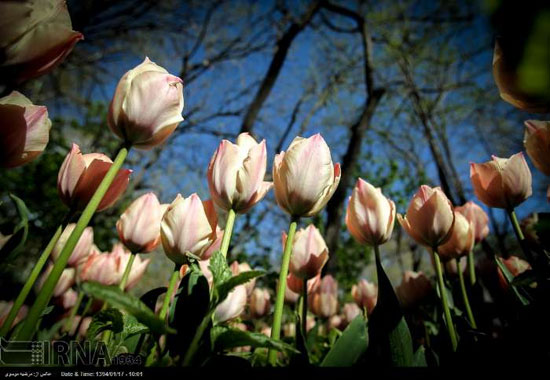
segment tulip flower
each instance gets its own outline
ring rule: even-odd
[[[0,28],[0,76],[7,81],[18,83],[40,76],[49,72],[65,59],[78,41],[83,39],[82,34],[72,30],[71,20],[64,0],[42,0],[38,1],[8,1],[0,2],[0,12],[4,19]]]
[[[189,257],[203,259],[205,252],[216,239],[217,217],[212,200],[202,202],[196,193],[187,198],[183,198],[179,193],[176,198],[168,208],[163,217],[161,224],[161,239],[164,250],[167,256],[177,264],[185,264]]]
[[[62,201],[70,208],[84,209],[90,200],[109,169],[113,163],[106,155],[97,153],[82,154],[78,145],[73,143],[72,147],[69,153],[66,157],[59,171],[57,184],[58,192]],[[127,169],[121,169],[118,173],[98,206],[97,211],[103,210],[109,207],[115,203],[125,190],[129,182],[129,176],[132,171]]]
[[[465,216],[468,221],[472,223],[474,228],[475,234],[475,243],[479,243],[489,234],[488,217],[487,213],[479,206],[475,202],[469,201],[462,206],[455,207],[455,211],[456,211]]]
[[[320,317],[329,318],[337,313],[338,309],[338,285],[331,275],[328,275],[322,278],[320,286],[315,293],[312,294],[309,305],[314,314]]]
[[[378,288],[375,284],[368,281],[362,278],[357,284],[352,286],[351,294],[357,305],[363,309],[367,309],[367,314],[370,315],[376,305],[378,297]]]
[[[219,323],[227,321],[235,318],[241,315],[246,305],[247,300],[247,296],[246,289],[243,285],[239,285],[230,292],[225,300],[218,305],[214,313],[214,319]]]
[[[154,193],[147,193],[133,201],[120,217],[116,225],[119,237],[122,243],[134,254],[151,252],[157,247],[160,242],[160,226],[163,215],[163,209]]]
[[[343,317],[340,315],[333,315],[328,321],[328,329],[343,329],[343,325],[345,324]]]
[[[209,268],[210,264],[210,259],[205,259],[207,260],[199,260],[198,263],[200,269],[203,274],[207,280],[208,284],[211,289],[213,285],[213,277],[212,273]]]
[[[395,292],[402,307],[407,308],[413,307],[417,305],[432,292],[432,286],[429,279],[425,276],[424,272],[404,271],[401,283],[396,287]]]
[[[56,285],[54,289],[53,296],[55,297],[59,297],[62,295],[75,283],[76,269],[72,268],[66,268],[63,272]],[[37,293],[40,291],[44,283],[50,274],[53,268],[53,263],[50,262],[41,276],[36,283],[36,287]]]
[[[524,260],[516,256],[511,256],[506,259],[499,257],[498,259],[504,264],[511,274],[515,277],[519,275],[527,270],[531,269],[531,265]],[[503,289],[508,289],[509,285],[500,268],[498,268],[499,283]]]
[[[286,323],[282,326],[283,336],[290,338],[295,337],[296,333],[296,324],[294,323]]]
[[[239,263],[235,261],[230,265],[230,269],[234,277],[244,272],[250,271],[252,270],[249,264],[245,262]],[[247,290],[247,295],[250,296],[255,286],[256,281],[255,277],[244,284]]]
[[[123,246],[118,243],[114,245],[112,250],[109,254],[111,260],[115,262],[115,267],[116,283],[120,284],[123,278],[123,276],[128,264],[133,254],[135,260],[131,266],[127,281],[124,285],[124,290],[129,290],[135,286],[143,276],[150,262],[150,259],[143,260],[137,255],[125,250]]]
[[[87,259],[92,250],[93,238],[93,227],[86,227],[79,240],[76,246],[72,252],[68,262],[68,265],[72,267],[77,268],[83,264]],[[53,249],[51,255],[53,261],[57,260],[67,240],[75,228],[76,224],[72,223],[66,226]]]
[[[287,281],[287,286],[285,289],[284,300],[285,304],[292,305],[296,304],[300,296],[300,294],[295,292],[290,289]],[[301,282],[303,281],[299,280],[297,281]]]
[[[451,236],[447,242],[438,247],[438,252],[442,261],[447,261],[468,255],[473,248],[475,241],[475,232],[473,224],[464,216],[460,213],[455,211],[455,221],[452,228]]]
[[[531,173],[522,152],[520,152],[507,159],[492,156],[492,160],[481,164],[471,163],[470,170],[470,176],[474,192],[478,199],[490,207],[502,208],[507,210],[511,210],[526,200],[532,193],[532,178]]]
[[[14,301],[0,301],[0,327],[3,326],[12,307],[13,307]],[[20,321],[26,317],[28,310],[27,306],[23,305],[19,310],[15,319],[10,327],[10,328],[16,325]]]
[[[268,314],[270,310],[271,303],[270,302],[270,292],[266,289],[255,288],[252,293],[250,297],[249,307],[252,318],[260,318]]]
[[[70,288],[68,290],[59,297],[58,302],[65,310],[73,308],[76,305],[78,297],[78,293],[74,289]]]
[[[211,159],[208,169],[208,183],[212,199],[219,208],[225,211],[233,210],[238,213],[245,213],[265,196],[272,186],[271,182],[264,181],[267,162],[266,144],[264,139],[260,144],[247,133],[240,133],[235,144],[227,140],[222,141]]]
[[[117,272],[118,266],[114,259],[113,261],[113,256],[108,253],[101,253],[97,251],[93,251],[88,257],[86,261],[81,268],[79,274],[79,280],[83,282],[90,281],[98,282],[104,285],[113,285],[117,284],[119,280],[118,271]]]
[[[48,111],[46,107],[33,105],[31,101],[19,92],[13,91],[7,96],[0,98],[0,166],[8,168],[18,167],[31,161],[38,157],[45,148],[49,140],[49,132],[51,128],[51,122],[48,116]]]
[[[298,230],[295,235],[292,246],[292,254],[290,260],[290,271],[294,276],[303,280],[308,280],[318,275],[328,259],[328,249],[322,236],[314,225],[310,224],[307,228]],[[283,231],[282,239],[283,243],[283,248],[286,244],[287,236]]]
[[[295,293],[302,294],[303,290],[304,281],[291,273],[287,277],[287,288],[291,291]],[[321,284],[321,273],[319,272],[316,276],[312,278],[307,281],[307,292],[311,294],[317,290]]]
[[[550,121],[545,121],[529,120],[525,122],[526,128],[524,138],[524,145],[528,155],[536,168],[547,176],[550,176]]]
[[[342,307],[343,319],[341,325],[342,328],[344,328],[352,322],[357,316],[361,314],[361,310],[356,303],[347,303]]]
[[[149,149],[162,143],[170,136],[183,119],[181,115],[184,105],[182,80],[174,75],[169,74],[167,70],[157,65],[146,57],[142,63],[133,69],[125,73],[118,83],[113,98],[110,103],[107,121],[110,128],[118,137],[135,147],[143,149]]]
[[[346,213],[346,225],[351,235],[360,243],[372,246],[376,245],[380,245],[386,242],[390,239],[393,229],[395,218],[395,203],[383,195],[380,188],[376,188],[359,177],[349,200]]]
[[[440,187],[431,188],[426,185],[422,185],[411,201],[405,217],[398,214],[397,217],[400,224],[415,241],[430,248],[437,247],[444,243],[450,238],[454,221],[454,214],[451,203],[443,192]]]
[[[273,181],[276,201],[283,210],[294,217],[310,217],[317,214],[327,203],[335,192],[340,180],[340,164],[333,164],[329,147],[319,133],[309,138],[296,137],[290,145],[287,151],[276,155],[273,166]]]

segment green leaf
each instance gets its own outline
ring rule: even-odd
[[[424,346],[420,346],[417,350],[414,355],[413,363],[414,363],[413,367],[427,367],[426,354]]]
[[[232,273],[227,263],[226,259],[220,251],[216,251],[212,256],[209,263],[209,268],[212,274],[213,282],[215,286],[216,286],[226,281],[232,277]]]
[[[88,340],[95,340],[98,334],[109,329],[115,333],[120,333],[123,329],[123,317],[119,310],[113,308],[109,308],[98,313],[94,316],[91,322],[87,331],[87,336]]]
[[[138,321],[149,327],[152,332],[160,334],[171,333],[175,333],[175,330],[167,326],[164,321],[160,320],[144,303],[134,296],[125,293],[116,286],[108,286],[95,282],[86,282],[82,284],[82,290],[87,294],[92,297],[103,300],[113,307],[122,309],[136,317]]]
[[[336,341],[320,365],[323,367],[350,367],[364,354],[368,346],[368,334],[365,320],[360,314],[348,325],[341,335]]]
[[[145,325],[139,322],[136,317],[128,314],[124,314],[123,317],[123,329],[121,333],[122,341],[136,335],[147,333],[149,332],[149,328]]]
[[[23,201],[15,195],[11,194],[9,196],[15,204],[20,221],[14,228],[12,235],[0,250],[0,263],[9,262],[16,258],[23,248],[28,236],[28,223],[29,211]]]
[[[412,345],[412,338],[407,324],[403,316],[397,326],[388,335],[391,359],[393,363],[398,367],[407,366],[413,366],[414,360]]]
[[[494,259],[497,265],[500,269],[513,292],[516,296],[520,303],[525,306],[529,305],[529,300],[519,291],[518,287],[513,284],[514,277],[503,262],[501,261],[499,257],[495,256],[494,255]]]
[[[213,351],[218,352],[237,347],[248,346],[255,348],[261,347],[289,353],[300,353],[295,348],[288,344],[278,340],[274,340],[264,334],[244,331],[223,326],[217,326],[212,328],[211,332],[211,336]]]
[[[537,278],[536,273],[532,270],[530,269],[514,277],[511,283],[514,286],[528,286],[536,282]]]
[[[217,291],[217,300],[216,304],[223,302],[231,290],[240,285],[244,284],[257,277],[265,275],[266,273],[265,271],[255,270],[240,273],[236,276],[232,277],[218,285],[216,289]]]

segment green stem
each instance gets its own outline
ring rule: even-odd
[[[453,351],[456,351],[457,345],[458,344],[457,337],[455,329],[450,312],[447,299],[447,294],[445,286],[442,272],[441,263],[437,252],[437,248],[434,248],[432,253],[434,260],[438,282],[438,286],[442,305],[444,312],[445,320],[447,327],[448,333],[451,340]],[[460,271],[459,267],[457,271]]]
[[[513,208],[507,211],[507,212],[511,222],[517,239],[526,259],[532,264],[534,260],[530,250],[526,245],[525,237],[521,229],[515,212]]]
[[[137,254],[131,253],[130,252],[130,257],[122,277],[121,281],[119,285],[119,289],[124,291],[125,288],[135,259],[136,255]]]
[[[180,265],[176,264],[175,268],[171,276],[168,288],[164,298],[163,303],[161,310],[159,314],[159,319],[164,320],[166,316],[170,302],[171,296],[179,278],[180,269]]]
[[[284,297],[286,285],[286,280],[288,272],[294,237],[297,226],[297,219],[293,218],[290,223],[289,230],[285,245],[280,272],[273,322],[271,334],[271,338],[278,341],[280,338],[280,334],[284,302]],[[271,365],[276,365],[277,351],[270,349],[268,355],[268,360]]]
[[[467,257],[467,263],[469,275],[470,285],[473,286],[475,285],[476,281],[475,263],[474,258],[474,254],[473,250],[471,251],[470,251]]]
[[[39,294],[30,310],[26,319],[17,337],[17,340],[27,341],[31,339],[38,325],[38,322],[45,308],[48,304],[52,296],[53,291],[67,264],[69,258],[84,230],[88,225],[96,210],[127,156],[128,152],[128,148],[122,148],[117,155],[114,161],[89,202],[83,212],[54,265]]]
[[[307,280],[306,278],[303,282],[302,303],[301,319],[302,327],[302,333],[304,337],[306,337],[307,331],[307,322],[308,300],[308,295]]]
[[[236,216],[235,210],[229,209],[226,224],[220,249],[220,250],[225,258],[226,257],[228,252],[233,229]]]
[[[0,337],[5,337],[9,331],[17,315],[43,268],[58,240],[61,235],[63,230],[70,220],[74,215],[74,211],[69,211],[65,217],[63,222],[60,224],[44,250],[38,260],[24,285],[16,299],[0,331]]]
[[[189,347],[185,355],[184,360],[182,366],[190,366],[197,350],[199,346],[200,339],[201,339],[203,334],[211,320],[212,315],[215,309],[207,314],[203,319],[197,330]]]
[[[477,326],[470,305],[465,284],[464,276],[461,269],[460,268],[460,261],[457,257],[456,262],[459,281],[462,295],[464,304],[468,317],[469,321],[471,325],[474,329],[477,329]]]
[[[71,330],[71,329],[74,318],[80,306],[84,296],[84,292],[80,291],[78,295],[77,301],[71,310],[70,314],[65,324],[65,330],[69,335]]]

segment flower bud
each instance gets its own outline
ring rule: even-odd
[[[309,306],[311,311],[319,317],[330,318],[338,312],[338,285],[332,276],[328,275],[322,278],[320,287],[317,290],[309,299]]]
[[[122,243],[133,253],[147,253],[152,251],[157,247],[160,242],[160,226],[163,215],[161,205],[154,193],[147,193],[133,201],[120,217],[116,225],[119,237]]]
[[[368,281],[362,278],[357,284],[352,286],[351,294],[357,305],[361,308],[367,310],[367,314],[370,315],[376,305],[377,301],[378,293],[378,289],[377,285]]]
[[[293,292],[299,295],[303,293],[303,286],[304,280],[295,276],[291,272],[287,277],[287,289],[289,289]],[[308,294],[314,293],[318,289],[321,284],[321,273],[319,272],[316,276],[312,278],[307,281],[307,286]]]
[[[531,196],[532,192],[532,178],[531,173],[522,152],[520,152],[507,159],[492,156],[492,160],[481,164],[470,163],[470,177],[475,194],[479,200],[490,207],[502,208],[510,210],[514,208]]]
[[[264,181],[267,162],[266,144],[264,139],[259,145],[248,133],[240,133],[236,145],[227,140],[222,141],[211,159],[208,169],[208,183],[212,199],[220,209],[227,211],[231,209],[238,213],[245,213],[263,198],[272,186],[271,182]]]
[[[94,249],[80,269],[79,274],[79,281],[84,282],[91,281],[98,282],[104,285],[114,285],[118,284],[119,277],[117,272],[118,268],[118,264],[113,260],[113,256],[108,253],[102,253]]]
[[[526,128],[524,138],[524,145],[528,155],[536,168],[547,176],[550,176],[550,121],[545,121],[529,120],[525,122]]]
[[[289,338],[295,337],[296,333],[296,324],[294,323],[284,323],[282,327],[283,336]]]
[[[502,257],[497,257],[506,267],[509,270],[513,277],[515,277],[527,270],[531,269],[530,264],[524,260],[516,256],[511,256],[507,259],[503,259]],[[508,289],[509,285],[500,268],[498,268],[498,272],[499,282],[500,286],[504,289]]]
[[[249,304],[250,312],[252,318],[260,318],[268,314],[270,310],[271,303],[270,302],[270,295],[268,290],[266,289],[255,288],[252,293]]]
[[[284,211],[293,216],[300,217],[310,217],[318,213],[327,203],[335,192],[340,180],[340,164],[333,165],[330,150],[320,133],[308,138],[296,137],[290,145],[287,151],[276,155],[273,166],[273,177],[275,196],[277,203]]]
[[[478,205],[472,201],[468,201],[462,206],[455,207],[455,210],[465,216],[467,220],[473,224],[475,232],[475,243],[481,242],[489,233],[489,228],[488,223],[489,221],[487,213]]]
[[[170,74],[163,68],[155,64],[146,57],[142,63],[133,69],[125,73],[118,84],[110,104],[107,122],[110,128],[115,134],[126,142],[137,148],[149,149],[162,143],[169,137],[183,119],[181,115],[184,105],[182,79]]]
[[[195,257],[203,259],[206,250],[216,241],[217,217],[212,200],[202,202],[196,193],[187,198],[183,198],[179,193],[176,198],[168,208],[162,219],[161,226],[161,239],[164,250],[167,256],[173,261],[178,264],[186,264],[188,256]]]
[[[0,12],[4,19],[0,28],[0,75],[2,82],[9,81],[13,83],[19,83],[45,74],[49,72],[65,59],[78,41],[83,39],[82,34],[72,30],[71,19],[64,0],[42,0],[38,1],[8,1],[0,2]]]
[[[461,213],[455,211],[455,221],[452,229],[451,236],[447,242],[438,247],[438,253],[442,261],[452,260],[469,254],[473,249],[475,241],[475,231],[472,223],[467,220]]]
[[[51,128],[51,122],[48,116],[48,111],[46,107],[33,105],[31,101],[19,92],[13,91],[8,95],[0,99],[0,166],[8,168],[18,167],[33,160],[40,155],[47,145],[49,140],[49,132]]]
[[[124,249],[124,247],[118,243],[113,246],[112,252],[109,254],[111,260],[115,262],[115,268],[116,284],[120,283],[129,261],[132,254]],[[150,262],[150,259],[142,260],[139,255],[136,255],[126,283],[125,290],[129,290],[135,286],[143,276]]]
[[[58,298],[57,303],[61,306],[66,310],[70,309],[75,305],[77,301],[78,295],[77,291],[71,288],[68,289],[68,290],[59,297]]]
[[[409,308],[418,304],[432,292],[432,286],[429,279],[425,276],[423,272],[405,271],[402,278],[401,284],[396,287],[395,291],[400,303],[403,308]]]
[[[107,172],[113,164],[112,160],[103,154],[93,153],[83,155],[80,151],[79,146],[73,143],[72,148],[62,164],[58,174],[57,186],[59,195],[62,201],[70,208],[75,207],[80,210],[84,209],[94,194]],[[115,203],[125,190],[129,182],[129,176],[132,171],[127,169],[120,169],[118,173],[98,206],[97,211],[103,210],[109,207]]]
[[[397,217],[400,224],[415,241],[430,248],[434,248],[443,244],[450,238],[454,221],[454,214],[451,203],[443,192],[440,187],[431,188],[426,185],[422,185],[414,196],[410,203],[405,217],[398,215]]]
[[[342,307],[343,317],[341,327],[344,328],[352,322],[357,316],[361,314],[361,310],[356,303],[347,303]]]
[[[13,301],[0,301],[0,327],[2,327],[6,320],[8,315],[12,308],[14,303]],[[17,314],[13,322],[11,327],[15,326],[18,323],[25,318],[28,312],[28,308],[26,305],[22,305]]]
[[[214,315],[214,319],[219,323],[227,321],[236,318],[241,315],[246,305],[247,300],[247,296],[246,289],[243,285],[239,285],[232,290],[228,295],[226,299],[218,305],[215,311]]]
[[[307,228],[298,230],[295,235],[293,242],[289,268],[291,273],[298,278],[303,279],[310,279],[316,276],[324,266],[328,259],[328,249],[323,238],[315,226],[311,224]],[[286,246],[287,235],[283,232],[282,236],[283,248]]]
[[[237,261],[233,261],[233,262],[230,266],[231,271],[234,277],[241,273],[252,270],[249,264],[245,262],[239,263]],[[246,287],[247,291],[247,295],[250,296],[255,287],[256,279],[254,278],[243,284]]]
[[[93,241],[93,227],[86,227],[83,232],[71,254],[68,261],[68,266],[76,268],[84,263],[91,252]],[[77,225],[74,223],[70,223],[64,229],[52,251],[51,257],[53,261],[57,260],[68,239]]]
[[[373,246],[382,244],[386,242],[390,239],[393,229],[395,218],[395,206],[394,202],[385,197],[379,188],[374,187],[365,181],[359,178],[349,199],[346,215],[346,224],[350,233],[359,243]]]
[[[66,268],[63,272],[56,285],[53,292],[53,297],[60,297],[75,283],[76,269],[72,268]],[[54,266],[52,262],[49,262],[45,270],[41,276],[37,281],[35,286],[37,293],[42,289],[42,287],[49,276]]]
[[[343,325],[345,324],[343,317],[340,315],[334,315],[329,319],[328,324],[328,330],[335,329],[339,329],[339,330],[343,329]]]

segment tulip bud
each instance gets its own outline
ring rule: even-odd
[[[303,290],[303,286],[304,280],[297,277],[291,273],[287,277],[287,289],[297,294],[302,294]],[[319,272],[316,276],[312,278],[307,281],[307,286],[308,294],[314,293],[318,289],[321,284],[321,273]]]
[[[2,327],[6,320],[8,315],[12,308],[14,303],[13,301],[0,301],[0,327]],[[28,308],[26,305],[22,305],[18,312],[14,321],[13,322],[11,327],[15,326],[18,323],[25,318],[28,312]]]
[[[338,309],[338,285],[331,275],[326,275],[321,281],[321,285],[317,290],[309,299],[309,306],[313,313],[320,317],[329,318],[337,313]]]
[[[10,1],[0,2],[0,12],[4,19],[0,28],[0,75],[2,82],[20,83],[29,79],[43,75],[49,72],[65,59],[78,41],[83,39],[82,34],[72,30],[71,20],[64,0],[42,0],[40,1]]]
[[[298,230],[295,235],[292,246],[292,254],[290,260],[290,273],[301,279],[310,279],[316,276],[324,266],[328,259],[328,249],[323,238],[315,226],[311,224],[307,228]],[[283,232],[282,236],[283,246],[283,250],[286,245],[287,235]]]
[[[279,207],[289,214],[296,217],[310,217],[318,213],[327,203],[335,192],[340,180],[340,164],[333,164],[329,147],[319,133],[309,138],[296,137],[290,145],[287,151],[276,155],[273,166],[273,177],[275,197]]]
[[[296,333],[296,324],[294,323],[285,323],[282,327],[283,336],[289,338],[295,337]]]
[[[345,324],[343,317],[340,315],[335,315],[331,317],[330,318],[328,322],[328,328],[329,330],[334,329],[343,329],[343,325]]]
[[[160,242],[160,226],[163,215],[161,205],[154,193],[147,193],[133,201],[120,217],[116,225],[119,237],[122,243],[133,253],[147,253],[152,251],[157,247]]]
[[[356,303],[346,303],[343,307],[342,311],[343,313],[343,319],[341,325],[342,328],[344,328],[352,322],[357,316],[361,314],[361,310]]]
[[[113,246],[112,252],[109,254],[115,263],[116,282],[118,285],[121,281],[126,268],[132,254],[124,249],[124,247],[118,243]],[[129,290],[135,286],[143,276],[150,262],[150,259],[142,260],[139,255],[136,255],[128,277],[127,284],[126,282],[125,290]]]
[[[104,285],[113,285],[118,284],[119,277],[117,271],[118,265],[113,259],[113,255],[106,253],[101,253],[97,251],[93,251],[88,257],[86,261],[82,266],[79,272],[79,281],[85,282],[88,281],[93,281],[98,282]]]
[[[266,145],[265,140],[258,144],[248,133],[240,133],[236,145],[227,140],[222,141],[211,159],[208,169],[208,181],[211,197],[218,207],[226,211],[233,210],[238,213],[245,213],[263,198],[272,186],[271,182],[264,182],[267,160]]]
[[[13,91],[7,96],[0,98],[0,166],[8,168],[18,167],[33,160],[40,155],[48,143],[51,124],[46,106],[34,106],[31,101],[19,92]]]
[[[451,203],[443,192],[440,187],[431,188],[426,185],[422,185],[411,201],[405,217],[398,215],[397,217],[400,224],[415,241],[430,248],[437,247],[444,243],[450,238],[454,221],[454,214]]]
[[[527,270],[531,269],[530,264],[524,260],[516,256],[510,256],[507,260],[500,257],[498,258],[506,267],[509,270],[513,277],[515,277]],[[498,272],[499,282],[502,288],[505,289],[509,288],[508,282],[504,276],[504,275],[499,267]]]
[[[76,207],[80,210],[84,209],[90,200],[113,163],[105,154],[93,153],[83,155],[80,151],[79,146],[73,143],[72,148],[62,164],[58,174],[57,186],[59,195],[62,201],[70,208]],[[132,171],[127,169],[120,169],[118,173],[98,206],[97,211],[103,210],[109,207],[115,203],[125,190],[129,182],[129,176]]]
[[[162,143],[169,137],[183,119],[181,115],[184,105],[182,80],[146,58],[141,64],[124,74],[117,86],[109,107],[108,120],[109,127],[115,134],[126,142],[137,148],[149,149]]]
[[[214,319],[219,323],[227,321],[235,318],[241,315],[246,305],[247,300],[247,296],[246,289],[243,285],[239,285],[230,292],[227,297],[223,302],[218,305],[214,313]]]
[[[203,259],[205,252],[216,239],[217,217],[212,200],[202,202],[196,193],[187,198],[183,198],[179,193],[176,198],[168,208],[163,217],[161,224],[161,239],[164,250],[167,256],[173,261],[178,264],[186,264],[188,256]]]
[[[287,283],[287,287],[286,285],[285,290],[284,300],[285,304],[292,305],[296,304],[300,296],[301,295],[291,290],[288,285],[288,281]]]
[[[429,279],[421,272],[405,271],[400,285],[396,286],[395,292],[402,307],[407,308],[415,306],[432,292],[432,286]]]
[[[547,176],[550,176],[550,121],[545,121],[529,120],[525,122],[526,128],[524,138],[524,145],[528,155],[536,168]]]
[[[368,281],[362,278],[357,284],[352,286],[351,294],[357,305],[361,308],[367,310],[367,314],[370,315],[375,307],[377,302],[378,292],[378,288],[375,284]]]
[[[465,216],[455,211],[455,221],[452,229],[451,236],[447,242],[438,247],[438,253],[442,261],[447,261],[468,255],[473,249],[475,241],[475,231],[472,223],[467,220]]]
[[[93,241],[93,227],[86,227],[83,232],[71,254],[68,261],[68,266],[76,268],[84,263],[91,252]],[[71,235],[76,225],[74,222],[66,226],[53,249],[51,255],[53,261],[57,260],[70,235]]]
[[[249,264],[245,262],[239,263],[235,260],[230,266],[231,271],[234,277],[235,276],[239,275],[239,274],[247,271],[251,271],[251,268]],[[247,295],[249,296],[251,295],[254,288],[256,281],[255,277],[244,284],[242,284],[246,287],[247,291]]]
[[[68,290],[59,297],[58,302],[65,310],[70,309],[76,304],[78,296],[78,294],[74,289],[70,288]]]
[[[507,159],[492,156],[492,160],[481,164],[471,163],[470,170],[470,177],[475,194],[479,200],[490,207],[502,208],[509,210],[514,208],[531,196],[532,192],[532,178],[531,173],[522,152],[520,152]]]
[[[456,260],[448,260],[450,261],[443,262],[442,265],[444,268],[445,273],[451,276],[455,276],[458,275],[458,269],[457,265]],[[467,257],[464,256],[459,259],[459,267],[462,273],[465,273],[467,266]],[[433,256],[430,256],[433,268],[435,269],[435,263],[433,259]]]
[[[271,327],[267,325],[266,325],[261,328],[260,333],[266,336],[270,337],[271,335]]]
[[[271,303],[270,302],[270,295],[268,289],[263,289],[255,288],[252,293],[249,304],[250,312],[252,318],[260,318],[268,314],[270,310]]]
[[[199,260],[198,262],[199,268],[200,266],[201,271],[207,280],[208,284],[211,289],[213,285],[213,277],[212,273],[209,268],[210,264],[210,259],[205,259],[207,260]]]
[[[394,202],[385,197],[379,188],[374,187],[359,177],[349,200],[346,215],[346,224],[350,233],[359,243],[373,246],[382,244],[386,242],[390,239],[393,229],[395,218],[395,206]]]
[[[479,243],[489,234],[488,217],[487,213],[479,206],[475,202],[469,201],[462,206],[455,207],[455,210],[465,216],[467,220],[473,224],[475,232],[475,243]]]
[[[59,297],[62,295],[75,283],[76,269],[72,268],[66,268],[63,272],[56,285],[53,292],[53,297]],[[39,292],[46,280],[49,276],[53,268],[53,263],[49,262],[45,270],[41,276],[36,283],[36,291]]]

